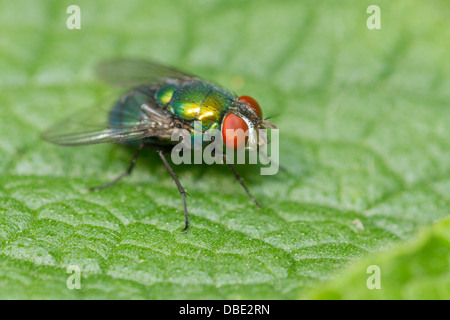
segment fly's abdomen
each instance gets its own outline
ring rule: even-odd
[[[137,126],[145,122],[146,117],[142,110],[142,104],[148,104],[153,98],[154,90],[148,87],[139,87],[132,91],[123,95],[115,104],[109,112],[109,127],[114,131],[120,133],[123,128]],[[141,143],[141,139],[129,140],[124,143],[133,145]]]
[[[155,91],[147,87],[141,87],[136,89],[129,93],[124,94],[116,103],[112,108],[109,114],[109,123],[111,127],[130,126],[139,124],[143,121],[143,117],[142,110],[141,106],[146,103],[149,103],[149,98],[151,98]]]

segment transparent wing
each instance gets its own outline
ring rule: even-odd
[[[195,76],[173,68],[149,61],[136,59],[115,59],[117,60],[106,61],[99,64],[96,69],[96,72],[99,78],[112,85],[120,87],[131,87],[146,84],[152,84],[169,78],[176,79],[185,79],[194,78]]]
[[[105,108],[93,107],[73,114],[44,132],[42,136],[45,141],[60,145],[86,145],[100,143],[132,141],[154,136],[170,136],[175,128],[172,117],[167,111],[162,109],[157,106],[148,90],[144,92],[140,89],[137,89],[121,97],[121,99],[114,104],[109,104],[110,109]]]

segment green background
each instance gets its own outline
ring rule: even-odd
[[[450,5],[443,1],[184,1],[0,1],[0,298],[65,299],[186,299],[295,299],[299,298],[406,299],[450,299],[450,142],[449,73]],[[133,151],[115,144],[67,148],[42,142],[40,132],[74,110],[101,105],[104,100],[118,93],[96,79],[92,71],[96,63],[112,57],[138,57],[160,61],[193,72],[239,93],[255,97],[280,130],[280,162],[289,172],[263,177],[255,167],[238,166],[250,189],[265,207],[259,211],[246,196],[228,169],[220,166],[178,166],[174,168],[188,192],[191,227],[187,235],[179,232],[183,225],[182,207],[178,192],[158,157],[150,152],[141,157],[132,176],[103,192],[87,193],[87,187],[107,182],[126,169]],[[73,3],[81,7],[81,30],[66,29],[67,7]],[[69,290],[66,285],[68,264],[81,267],[81,290]],[[381,8],[381,30],[367,29],[367,6],[374,4]],[[368,265],[380,266],[381,289],[369,290],[366,285]]]

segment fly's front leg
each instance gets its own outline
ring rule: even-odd
[[[263,208],[262,207],[261,205],[255,198],[249,190],[245,184],[242,178],[237,172],[232,164],[227,161],[227,158],[225,154],[224,155],[224,161],[229,167],[234,175],[236,179],[240,184],[246,192],[248,196],[249,196],[259,209]]]

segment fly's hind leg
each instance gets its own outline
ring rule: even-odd
[[[129,166],[126,171],[111,181],[102,185],[97,186],[88,188],[89,191],[94,191],[107,188],[108,187],[114,184],[124,177],[130,175],[135,165],[140,152],[144,146],[144,143],[141,143],[138,148],[134,154]]]

